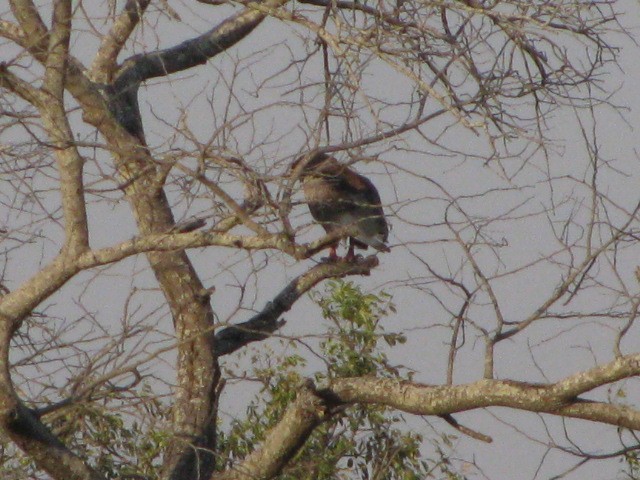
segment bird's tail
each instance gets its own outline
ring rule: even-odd
[[[373,237],[356,237],[356,240],[373,248],[379,251],[384,252],[390,252],[390,248],[381,240],[377,238]]]

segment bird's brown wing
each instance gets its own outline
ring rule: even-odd
[[[379,250],[387,251],[389,249],[383,243],[387,241],[389,228],[385,218],[379,194],[376,188],[369,179],[345,167],[335,186],[338,195],[348,207],[348,212],[356,221],[361,234],[353,239],[356,246],[363,248],[369,245]]]
[[[304,192],[312,217],[318,221],[328,233],[340,226],[353,225],[357,227],[358,234],[351,238],[352,245],[366,249],[369,245],[381,251],[389,251],[385,244],[388,234],[388,228],[377,189],[369,179],[340,164],[328,162],[306,177],[304,183]]]

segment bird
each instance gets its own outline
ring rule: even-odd
[[[305,155],[298,158],[291,166],[291,172],[298,175],[302,182],[305,199],[312,217],[329,233],[343,227],[353,226],[349,238],[349,250],[344,259],[348,261],[355,259],[354,248],[366,250],[369,246],[381,252],[390,252],[389,248],[386,244],[388,238],[389,228],[377,189],[370,180],[344,165],[335,158],[324,153],[316,153],[311,156]],[[338,240],[330,246],[329,260],[338,260],[337,250]]]

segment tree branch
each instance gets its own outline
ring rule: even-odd
[[[328,407],[326,401],[315,394],[312,386],[306,385],[299,390],[296,400],[288,407],[280,421],[268,432],[262,445],[231,470],[221,474],[213,476],[211,480],[246,480],[269,479],[277,475],[303,445],[315,428],[328,418]]]
[[[228,327],[218,332],[215,337],[216,343],[216,353],[218,357],[229,354],[252,342],[265,339],[273,332],[285,324],[284,320],[278,321],[279,317],[285,312],[289,311],[295,302],[305,293],[322,281],[328,278],[340,278],[350,275],[369,275],[371,269],[378,265],[378,259],[374,256],[370,256],[356,263],[342,262],[320,264],[315,266],[305,273],[297,277],[284,288],[272,301],[267,303],[263,310],[246,322]]]
[[[573,375],[553,384],[535,384],[506,380],[483,380],[470,384],[454,386],[434,386],[388,379],[368,378],[345,378],[332,380],[330,384],[321,394],[328,395],[338,402],[348,404],[360,403],[386,405],[410,413],[421,415],[442,415],[479,408],[498,406],[549,414],[574,417],[636,430],[640,430],[640,411],[625,406],[589,401],[577,398],[578,394],[585,393],[597,387],[640,374],[640,353],[619,358],[607,364]]]
[[[0,62],[0,87],[14,93],[27,102],[37,108],[39,108],[46,103],[41,91],[34,87],[29,83],[23,80],[8,70],[8,66],[5,62]]]
[[[25,37],[27,38],[31,45],[42,44],[45,40],[48,34],[47,29],[34,4],[31,0],[11,0],[10,3],[12,13],[19,23],[25,33]]]
[[[342,404],[371,404],[384,405],[418,415],[438,415],[457,429],[461,426],[451,417],[450,413],[485,407],[499,406],[563,416],[568,416],[640,430],[640,411],[628,407],[581,400],[571,396],[577,392],[585,392],[599,386],[633,375],[640,375],[640,354],[635,354],[566,378],[554,384],[545,385],[505,380],[492,380],[484,379],[471,384],[455,386],[432,386],[393,379],[360,377],[333,379],[328,387],[318,391],[308,386],[300,392],[295,402],[290,405],[282,419],[268,434],[262,446],[230,471],[213,476],[212,480],[270,479],[280,473],[287,460],[300,448],[316,426],[320,424],[332,407]],[[465,427],[461,431],[484,441],[492,440]]]
[[[136,85],[151,78],[167,75],[203,64],[216,55],[226,50],[244,38],[256,28],[264,19],[267,15],[267,10],[278,8],[289,0],[264,0],[266,1],[249,3],[243,11],[227,19],[209,31],[199,36],[167,49],[131,57],[124,62],[123,67],[116,81],[116,91],[121,91],[129,86]],[[255,8],[259,4],[261,9]]]
[[[54,147],[60,176],[60,188],[65,228],[65,242],[64,251],[74,256],[89,248],[89,237],[83,180],[83,160],[75,146],[73,132],[69,123],[64,103],[64,97],[71,26],[71,0],[56,0],[54,7],[53,23],[49,37],[49,44],[42,90],[47,101],[39,107],[44,126]]]
[[[451,41],[448,36],[428,25],[419,25],[413,21],[408,21],[404,19],[400,19],[397,15],[387,13],[384,10],[378,9],[362,3],[343,0],[299,0],[300,3],[318,6],[326,8],[328,7],[341,9],[346,10],[359,11],[395,27],[400,27],[404,29],[408,29],[412,28],[422,33],[426,31],[436,39],[446,41]]]
[[[105,480],[100,474],[91,468],[80,458],[74,454],[54,435],[50,432],[28,408],[18,402],[12,411],[3,411],[1,417],[2,426],[12,440],[41,468],[55,479],[64,480]],[[0,404],[4,404],[6,400],[3,394],[0,398]]]
[[[139,23],[140,19],[150,3],[150,0],[128,0],[119,16],[115,20],[108,34],[103,37],[101,44],[87,75],[90,78],[94,81],[102,83],[110,83],[115,72],[117,57],[135,28]]]

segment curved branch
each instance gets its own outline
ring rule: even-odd
[[[366,378],[349,378],[335,379],[321,394],[326,395],[338,402],[347,404],[358,403],[386,405],[410,413],[421,415],[443,415],[472,409],[499,406],[541,413],[573,417],[632,429],[640,431],[640,411],[629,407],[580,399],[577,395],[588,392],[598,387],[626,378],[640,374],[640,353],[619,358],[607,364],[573,375],[553,384],[535,384],[506,380],[482,380],[470,384],[454,386],[434,386],[388,379]]]
[[[134,56],[126,60],[116,82],[116,92],[149,79],[181,71],[203,64],[216,55],[226,50],[244,38],[250,33],[266,18],[268,10],[278,8],[289,0],[267,0],[263,2],[252,2],[241,12],[227,19],[209,31],[199,36],[167,49],[141,55]],[[260,9],[256,8],[259,3]]]
[[[267,435],[263,445],[230,471],[213,476],[211,480],[224,480],[267,479],[276,477],[291,456],[296,453],[317,426],[342,404],[371,404],[384,405],[417,415],[438,415],[457,428],[457,422],[450,417],[451,413],[478,408],[501,406],[530,411],[578,418],[640,430],[640,411],[628,407],[581,400],[572,395],[585,392],[628,376],[640,374],[640,354],[635,354],[566,378],[553,384],[535,384],[505,380],[494,380],[484,379],[474,383],[456,386],[433,386],[384,378],[369,378],[365,377],[333,379],[327,388],[316,391],[311,383],[304,387],[278,423]],[[466,430],[476,438],[487,442],[491,438]]]
[[[23,405],[17,402],[12,410],[2,412],[0,419],[2,428],[15,443],[40,467],[55,479],[86,480],[104,480],[103,476],[86,464],[81,458],[74,454],[54,435],[43,425],[34,413]],[[5,405],[6,398],[0,398],[0,404]]]
[[[250,249],[276,248],[278,244],[277,236],[265,239],[198,231],[183,233],[149,234],[126,241],[115,246],[85,252],[76,257],[61,254],[27,281],[19,288],[0,298],[0,319],[10,323],[12,333],[17,329],[22,321],[39,304],[60,288],[77,273],[83,270],[113,263],[136,254],[152,252],[171,252],[199,246],[214,245]]]
[[[265,339],[273,332],[284,325],[284,320],[278,321],[280,316],[291,309],[293,305],[301,296],[323,280],[330,278],[340,278],[350,275],[368,275],[371,269],[378,265],[378,259],[374,256],[370,256],[356,263],[340,262],[320,264],[315,266],[305,273],[297,277],[286,286],[272,301],[267,303],[263,310],[246,322],[228,327],[218,332],[215,337],[216,343],[216,353],[218,357],[229,354],[252,342]]]
[[[19,327],[23,319],[28,315],[43,301],[60,288],[76,274],[81,271],[113,263],[137,254],[153,252],[174,252],[196,247],[217,246],[248,250],[269,249],[279,249],[298,259],[307,258],[321,249],[333,240],[333,236],[326,236],[307,246],[293,245],[281,236],[275,235],[267,237],[245,236],[209,231],[190,231],[183,233],[179,232],[153,233],[136,237],[113,246],[95,250],[86,251],[77,256],[61,254],[17,289],[0,298],[0,319],[9,323],[11,334]],[[365,275],[377,265],[377,258],[369,257],[358,263],[320,264],[298,279],[305,289],[300,295],[325,278],[356,274]],[[307,285],[311,280],[316,283]],[[286,288],[281,294],[285,294]]]
[[[142,15],[150,4],[150,0],[128,0],[119,16],[116,19],[108,34],[102,40],[100,47],[88,72],[87,75],[95,81],[103,83],[109,83],[115,71],[117,57],[124,45],[139,22]]]

